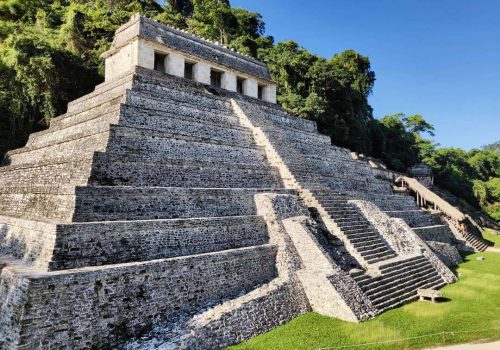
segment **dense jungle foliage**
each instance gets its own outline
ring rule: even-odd
[[[425,137],[433,136],[433,127],[421,115],[406,116],[400,113],[375,119],[368,98],[375,82],[375,74],[371,68],[369,58],[353,50],[347,50],[330,58],[323,58],[309,52],[294,41],[275,43],[273,37],[265,35],[265,24],[261,15],[238,8],[232,8],[228,0],[170,0],[161,4],[153,0],[0,0],[0,157],[6,150],[23,146],[31,132],[46,128],[50,119],[64,112],[68,102],[91,91],[95,85],[103,80],[103,64],[98,56],[110,46],[116,28],[138,12],[168,24],[183,28],[209,39],[216,40],[265,62],[278,86],[278,101],[286,109],[296,115],[317,121],[321,131],[331,136],[334,144],[381,159],[392,169],[403,171],[409,166],[422,161],[434,167],[437,183],[481,208],[498,220],[500,216],[500,153],[498,144],[467,152],[459,149],[439,148]]]

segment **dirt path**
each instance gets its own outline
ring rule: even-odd
[[[493,247],[489,247],[485,250],[488,252],[500,253],[500,248]]]
[[[429,350],[499,350],[500,348],[500,341],[496,341],[496,342],[487,343],[473,344],[464,344],[449,346],[433,348],[426,349]]]

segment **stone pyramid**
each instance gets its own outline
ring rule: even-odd
[[[138,15],[118,30],[112,48],[106,54],[106,81],[89,94],[69,104],[67,113],[52,120],[49,129],[32,135],[25,147],[8,153],[0,168],[0,343],[2,349],[70,348],[74,349],[139,348],[217,348],[250,338],[311,310],[350,321],[361,321],[416,297],[417,288],[438,288],[456,279],[425,242],[402,219],[390,217],[391,212],[416,211],[412,197],[393,194],[391,185],[374,177],[366,163],[352,159],[348,150],[332,146],[329,138],[318,133],[314,122],[291,116],[276,105],[276,88],[263,64],[233,51]]]

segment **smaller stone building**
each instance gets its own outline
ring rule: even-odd
[[[414,178],[416,179],[426,187],[430,189],[433,185],[434,179],[432,169],[430,166],[423,164],[417,164],[412,167],[408,168],[407,172],[409,176]]]
[[[276,103],[276,85],[272,80],[265,64],[250,57],[197,36],[171,27],[137,14],[126,24],[117,30],[113,43],[110,49],[101,56],[105,59],[105,80],[109,81],[137,66],[158,71],[179,77],[188,79],[263,100],[267,102]]]

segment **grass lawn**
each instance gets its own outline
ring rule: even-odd
[[[241,344],[231,347],[230,350],[257,349],[273,350],[282,349],[361,349],[366,350],[385,349],[420,349],[439,345],[461,343],[484,340],[500,340],[500,253],[476,253],[466,257],[465,262],[458,267],[456,271],[459,275],[459,282],[441,289],[446,301],[435,304],[417,301],[389,311],[371,320],[358,324],[341,321],[314,313],[310,313],[297,317],[289,323]],[[394,340],[443,332],[459,332],[461,331],[474,331],[469,333],[441,334],[431,336],[405,340],[384,344],[359,346],[361,344]],[[476,260],[477,256],[485,256],[484,262]]]
[[[484,228],[483,238],[484,238],[489,241],[494,243],[494,247],[500,247],[500,234],[498,234],[498,232],[492,229],[488,228]]]

